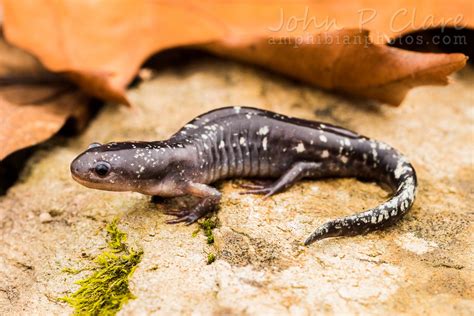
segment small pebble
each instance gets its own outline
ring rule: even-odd
[[[147,81],[151,79],[153,77],[153,73],[152,69],[147,68],[143,68],[139,71],[138,75],[143,81]]]
[[[44,212],[40,214],[39,219],[41,223],[47,223],[52,221],[53,219],[51,215],[47,212]]]

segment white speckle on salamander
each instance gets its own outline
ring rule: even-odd
[[[190,128],[197,129],[198,127],[198,126],[191,124],[187,124],[186,123],[185,128]]]
[[[262,127],[258,130],[257,135],[264,135],[268,134],[269,130],[269,127],[268,126],[264,126]]]
[[[396,179],[399,179],[401,175],[411,169],[405,164],[406,162],[406,160],[403,156],[398,160],[396,168],[394,171],[394,174]]]
[[[221,140],[218,147],[219,148],[221,149],[225,147],[225,142],[222,140]]]
[[[396,169],[394,170],[395,178],[398,179],[399,179],[401,175],[403,172],[403,163],[402,161],[398,161]]]
[[[372,150],[372,153],[374,161],[377,161],[377,155],[378,155],[376,150],[374,147]]]
[[[322,135],[320,135],[319,138],[321,142],[325,142],[326,143],[328,141],[326,136]]]
[[[267,137],[264,137],[262,141],[262,145],[264,150],[267,150]]]
[[[243,137],[240,137],[239,143],[242,145],[245,145],[246,141],[247,140]]]
[[[299,144],[295,147],[293,148],[295,149],[297,153],[301,153],[305,151],[305,147],[303,143],[302,142],[298,143]]]
[[[208,130],[215,131],[217,128],[217,124],[212,124],[214,125],[209,125],[203,127]]]
[[[328,158],[329,156],[329,151],[327,150],[323,150],[321,154],[321,157],[324,158]]]
[[[347,156],[341,156],[340,159],[345,165],[348,161],[349,160]]]
[[[240,106],[236,106],[235,105],[234,110],[236,113],[240,113],[241,107]]]

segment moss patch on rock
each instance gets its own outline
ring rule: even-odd
[[[216,228],[218,226],[217,225],[216,221],[210,218],[208,219],[203,220],[205,221],[199,222],[199,225],[202,230],[204,234],[207,238],[207,244],[213,244],[215,240],[214,241],[214,236],[212,230]]]
[[[96,266],[92,268],[93,273],[87,277],[76,282],[80,287],[77,291],[67,296],[60,299],[70,304],[74,309],[74,314],[103,315],[114,315],[130,300],[136,298],[131,292],[129,286],[129,280],[142,258],[143,254],[143,250],[136,250],[128,246],[126,242],[127,238],[126,234],[117,227],[118,220],[114,219],[111,223],[106,226],[107,236],[107,249],[97,256],[94,261]]]
[[[208,265],[213,263],[216,259],[216,255],[213,253],[209,253],[207,257],[207,263]]]

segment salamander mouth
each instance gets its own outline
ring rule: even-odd
[[[99,181],[95,182],[92,180],[87,180],[82,178],[78,176],[73,173],[71,173],[72,178],[77,182],[82,185],[89,188],[108,191],[119,192],[127,191],[131,191],[128,187],[114,181]]]
[[[73,173],[71,173],[71,175],[73,179],[74,180],[80,184],[85,186],[88,187],[93,187],[91,182],[85,180],[79,177]]]

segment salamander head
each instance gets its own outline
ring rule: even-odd
[[[96,189],[112,191],[133,191],[145,193],[152,190],[158,190],[157,185],[162,186],[166,184],[163,180],[168,172],[166,170],[169,165],[166,152],[162,153],[150,147],[143,143],[137,143],[127,142],[125,143],[111,143],[103,145],[96,143],[91,144],[87,150],[74,159],[70,166],[71,174],[74,180],[87,187]]]

